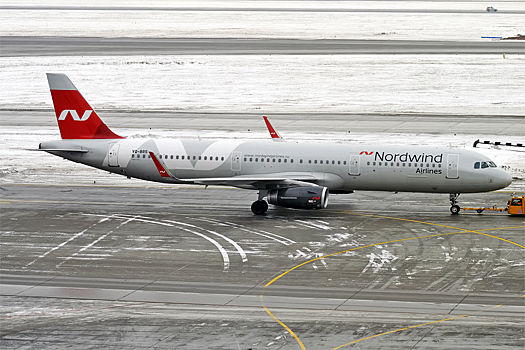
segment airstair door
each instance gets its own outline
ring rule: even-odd
[[[459,154],[448,154],[447,159],[447,175],[446,177],[450,179],[458,179],[459,177]]]

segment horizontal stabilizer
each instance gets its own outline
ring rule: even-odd
[[[75,152],[86,153],[90,151],[86,149],[75,149],[71,148],[65,149],[66,148],[61,149],[57,148],[54,148],[50,149],[26,149],[29,151],[44,151],[48,152],[52,151],[67,152]]]

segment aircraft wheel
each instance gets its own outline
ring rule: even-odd
[[[481,209],[477,209],[477,211],[476,209],[477,213],[481,213],[480,214],[484,211]]]
[[[452,214],[459,214],[460,210],[461,210],[459,206],[458,205],[454,205],[452,206],[451,206],[450,210]]]
[[[265,213],[268,209],[268,204],[266,201],[262,200],[259,200],[252,203],[251,208],[252,212],[257,215],[261,215]]]

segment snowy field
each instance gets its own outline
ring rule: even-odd
[[[514,14],[510,11],[525,11],[525,2],[521,0],[507,1],[491,1],[489,5],[484,1],[236,1],[219,0],[211,1],[97,1],[91,0],[74,3],[70,1],[10,1],[0,0],[0,6],[63,6],[85,8],[90,6],[111,7],[112,11],[62,10],[55,9],[19,11],[6,8],[0,11],[0,34],[11,36],[78,36],[101,37],[130,37],[269,38],[323,39],[449,40],[481,41],[483,36],[496,36],[507,37],[525,33],[525,14]],[[339,12],[302,12],[293,10],[309,9],[396,10],[405,9],[411,11],[425,10],[436,11],[450,10],[479,12],[461,13]],[[163,8],[238,9],[235,11],[163,11],[158,8]],[[490,5],[499,9],[498,13],[486,13],[485,8]],[[129,7],[141,7],[147,10],[133,11]],[[245,8],[258,11],[238,11]],[[275,11],[280,9],[292,9],[288,11]],[[259,11],[266,8],[273,11]]]
[[[0,58],[0,109],[51,109],[52,105],[45,75],[46,71],[67,73],[95,109],[156,110],[239,113],[381,113],[385,114],[416,113],[451,115],[523,116],[525,101],[525,55],[507,55],[505,60],[502,55],[317,55],[184,56],[36,57]],[[68,1],[0,1],[0,35],[137,37],[284,38],[309,39],[332,38],[413,40],[447,40],[478,41],[483,36],[513,36],[519,33],[525,34],[525,15],[504,12],[525,10],[524,1],[493,1],[489,4],[478,1],[178,1],[85,1],[78,5],[73,5]],[[143,181],[129,180],[65,161],[50,155],[25,151],[37,147],[38,142],[58,138],[58,130],[51,128],[3,127],[0,142],[0,181],[11,183],[53,183],[145,185]],[[472,146],[472,135],[451,137],[453,129],[449,135],[418,135],[404,134],[352,135],[352,140],[345,139],[346,135],[316,135],[318,141],[356,142],[378,144],[423,144],[468,148]],[[132,6],[141,7],[260,8],[388,9],[481,11],[477,13],[321,12],[273,11],[162,11],[158,9],[131,11]],[[479,149],[520,179],[524,178],[525,164],[523,153],[511,150]],[[8,6],[108,6],[117,8],[111,11],[45,9],[36,11],[7,9]],[[194,130],[153,130],[160,137],[197,136]],[[123,134],[140,137],[151,134],[151,129],[118,130]],[[240,134],[200,133],[200,137],[246,137]],[[311,139],[311,135],[296,133],[285,137],[292,140]],[[524,143],[525,137],[505,137],[505,142]],[[499,9],[498,13],[485,13],[484,8],[490,5]],[[512,185],[523,191],[525,187],[522,180]],[[500,140],[501,136],[486,135],[485,140]],[[253,135],[249,138],[268,138],[265,134]]]
[[[495,55],[262,55],[158,56],[60,57],[0,58],[0,75],[3,86],[0,95],[0,109],[52,108],[45,72],[65,72],[96,109],[167,110],[210,112],[304,113],[309,112],[340,113],[416,113],[480,115],[523,115],[525,100],[525,55]]]

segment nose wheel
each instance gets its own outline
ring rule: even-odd
[[[251,206],[251,208],[252,212],[256,215],[263,215],[268,209],[268,203],[264,200],[258,200],[254,202],[253,202]]]
[[[450,212],[454,215],[460,214],[459,213],[461,209],[459,205],[457,205],[457,199],[459,196],[459,194],[450,194],[449,197],[451,205]]]

